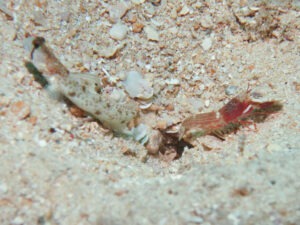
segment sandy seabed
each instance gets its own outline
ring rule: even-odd
[[[295,225],[300,224],[300,58],[300,1],[253,1],[249,0],[199,1],[135,0],[129,1],[70,1],[22,0],[16,1],[0,1],[0,60],[0,223],[17,225],[26,224],[92,224],[103,225],[126,224],[166,224],[265,225]],[[140,144],[114,136],[91,118],[76,117],[71,113],[67,104],[54,98],[38,84],[23,65],[28,56],[23,47],[23,39],[29,35],[43,36],[63,64],[73,72],[92,72],[104,77],[102,67],[113,76],[125,71],[138,70],[147,78],[154,88],[153,104],[160,106],[160,111],[143,114],[154,124],[177,122],[195,113],[217,110],[232,98],[225,93],[228,87],[245,91],[249,85],[260,99],[277,100],[282,102],[283,110],[267,118],[266,122],[242,128],[237,133],[227,134],[225,141],[209,136],[198,138],[195,147],[185,150],[181,158],[171,162],[159,157],[150,157],[145,161],[145,148]],[[127,33],[118,40],[111,38],[110,29],[116,23],[121,23],[127,27]]]

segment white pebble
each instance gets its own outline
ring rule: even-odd
[[[179,32],[178,31],[177,27],[173,26],[175,27],[168,28],[170,29],[168,30],[171,34],[175,35]]]
[[[106,47],[100,48],[99,53],[99,55],[105,58],[110,58],[115,56],[118,51],[122,49],[125,45],[125,42],[121,43],[117,45],[112,45],[108,47]]]
[[[14,221],[11,221],[11,224],[15,225],[19,225],[24,224],[24,221],[22,217],[17,217],[12,220]]]
[[[152,104],[152,102],[141,102],[140,108],[143,109],[148,109]]]
[[[61,129],[62,129],[68,132],[72,132],[71,131],[73,127],[72,124],[64,123],[62,125],[61,123],[61,127],[60,125]]]
[[[177,17],[177,12],[175,6],[171,11],[170,16],[172,19],[176,19]]]
[[[7,184],[0,182],[0,193],[3,194],[7,193],[8,189]]]
[[[119,23],[118,23],[114,25],[113,26],[110,30],[109,33],[111,37],[112,38],[116,40],[123,40],[126,36],[128,29],[126,25]]]
[[[115,5],[110,6],[109,9],[110,20],[115,23],[119,21],[123,16],[125,16],[130,7],[131,3],[122,1],[123,2],[120,2]]]
[[[205,104],[204,102],[205,106],[205,107],[209,107],[210,103],[210,100],[205,100]]]
[[[13,41],[17,34],[16,29],[14,27],[7,25],[5,25],[3,29],[4,30],[6,31],[4,32],[2,32],[4,39],[11,41]]]
[[[152,98],[153,94],[153,89],[147,80],[144,79],[141,75],[141,74],[135,71],[130,71],[127,75],[126,79],[124,80],[123,84],[126,90],[130,97],[135,98],[145,99],[149,99]]]
[[[195,2],[197,3],[193,4],[193,6],[195,9],[199,9],[204,5],[200,2]]]
[[[226,96],[227,95],[232,95],[236,94],[236,93],[238,89],[238,87],[236,86],[231,85],[229,86],[225,89]]]
[[[138,141],[143,144],[145,144],[148,140],[149,127],[144,124],[139,124],[139,125],[131,130],[132,134],[132,135],[136,141]]]
[[[168,85],[179,85],[180,83],[179,79],[173,78],[169,78],[171,79],[167,79],[166,82]]]
[[[46,147],[47,146],[47,142],[44,140],[39,140],[38,145],[41,147]]]
[[[200,23],[203,28],[208,28],[206,29],[211,28],[213,27],[213,23],[212,19],[210,15],[205,15],[205,16],[201,18]]]
[[[139,5],[137,4],[141,4],[145,2],[145,0],[131,0],[133,3]]]
[[[189,14],[190,11],[188,6],[184,5],[182,9],[181,10],[178,15],[180,16],[184,16],[188,14]]]
[[[210,37],[208,37],[204,39],[201,45],[204,50],[206,51],[210,49],[212,45],[212,41]]]
[[[267,149],[269,152],[274,152],[281,151],[283,148],[279,145],[275,143],[271,143],[273,144],[268,144]]]
[[[91,17],[90,16],[86,16],[86,18],[85,18],[87,22],[90,22],[91,21]]]
[[[144,29],[145,32],[147,36],[148,40],[157,41],[159,41],[159,34],[156,30],[156,29],[151,26],[146,26]]]

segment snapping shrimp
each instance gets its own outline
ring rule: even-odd
[[[261,122],[265,120],[269,115],[279,111],[283,108],[282,104],[278,101],[257,102],[250,99],[249,94],[249,89],[247,92],[239,95],[230,100],[230,101],[219,110],[215,112],[203,113],[194,115],[186,119],[182,122],[181,127],[179,133],[179,139],[183,139],[188,142],[189,142],[197,137],[207,135],[213,135],[223,140],[224,140],[224,135],[232,132],[237,131],[240,126],[251,123],[251,121],[256,122]]]

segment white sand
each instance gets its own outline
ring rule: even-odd
[[[11,20],[0,11],[0,66],[0,224],[94,224],[101,225],[128,224],[210,224],[225,225],[230,224],[293,225],[300,224],[300,141],[299,137],[300,125],[300,18],[298,1],[274,1],[273,9],[266,9],[269,13],[269,27],[275,22],[278,27],[271,31],[262,31],[262,24],[256,27],[242,29],[232,12],[243,7],[242,1],[233,0],[224,5],[218,1],[182,1],[178,3],[162,0],[160,5],[156,6],[147,1],[139,5],[130,5],[122,20],[130,29],[123,41],[113,41],[108,34],[114,20],[108,12],[121,6],[113,6],[118,1],[48,1],[33,1],[4,1],[15,20]],[[132,141],[114,137],[93,120],[86,118],[77,118],[70,113],[66,104],[53,98],[37,84],[22,63],[28,58],[23,47],[24,29],[31,34],[45,37],[55,53],[71,71],[76,72],[87,70],[102,75],[102,66],[113,75],[119,72],[135,69],[145,74],[153,84],[156,93],[155,104],[165,107],[169,103],[175,107],[174,111],[163,110],[157,115],[147,114],[153,121],[162,120],[178,121],[196,112],[206,112],[220,108],[232,97],[225,96],[225,88],[230,84],[246,91],[248,84],[255,91],[262,93],[264,99],[280,100],[284,107],[282,111],[271,116],[263,123],[241,129],[235,134],[229,134],[224,142],[212,137],[199,138],[197,147],[185,151],[180,159],[169,163],[151,156],[145,164],[141,159],[145,153],[144,147]],[[155,27],[159,34],[159,42],[150,42],[144,32],[134,33],[131,28],[135,22]],[[102,58],[101,50],[116,46],[126,42],[113,59]],[[136,157],[123,155],[121,149],[125,146],[137,153]],[[180,16],[175,14],[185,2],[190,12]],[[180,79],[180,86],[167,86],[166,79]],[[23,101],[22,112],[14,112],[13,107],[17,101]],[[206,52],[201,45],[206,38],[211,38],[210,47]],[[237,150],[243,136],[245,138],[244,155]],[[205,151],[202,144],[212,146],[212,151]],[[29,115],[23,107],[29,107]],[[259,11],[264,7],[258,4]],[[248,5],[255,6],[250,0]],[[253,17],[258,24],[259,18]]]

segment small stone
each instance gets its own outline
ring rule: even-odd
[[[67,23],[70,22],[71,14],[69,11],[65,11],[61,13],[60,16],[61,20],[67,22]]]
[[[149,138],[148,134],[149,132],[149,127],[147,125],[140,123],[142,124],[140,124],[136,127],[135,127],[131,130],[131,134],[134,139],[135,140],[139,142],[144,145],[148,140]]]
[[[207,51],[211,48],[212,44],[212,41],[210,37],[208,37],[204,39],[201,45],[204,50]]]
[[[184,16],[188,14],[189,14],[190,10],[188,6],[186,5],[185,4],[178,14],[180,16]]]
[[[10,104],[11,100],[10,98],[4,96],[0,96],[0,108],[5,107],[6,107]]]
[[[282,150],[283,149],[280,145],[272,143],[273,144],[268,144],[267,149],[269,152],[277,152]]]
[[[158,153],[159,149],[162,144],[163,138],[160,132],[156,130],[154,131],[152,131],[151,135],[148,142],[146,146],[145,146],[149,154],[153,154],[154,155]]]
[[[110,30],[109,33],[111,37],[112,38],[116,40],[122,40],[126,37],[128,29],[126,25],[119,23],[118,23],[114,25],[113,26]]]
[[[166,80],[166,84],[171,85],[179,85],[180,84],[180,80],[176,78],[171,78]]]
[[[209,107],[210,103],[210,101],[209,100],[205,100],[204,105],[206,106],[204,107]]]
[[[17,33],[16,29],[12,26],[6,25],[3,26],[5,27],[1,29],[5,30],[5,32],[2,32],[2,34],[5,40],[12,41],[16,38]]]
[[[220,143],[218,139],[217,138],[217,137],[212,136],[208,135],[206,136],[204,136],[201,141],[202,141],[201,145],[202,145],[204,151],[219,150],[220,148]]]
[[[189,215],[187,219],[189,222],[189,224],[205,224],[204,219],[198,215],[196,216],[190,215],[190,217]]]
[[[126,2],[123,1],[116,4],[117,5],[112,5],[109,10],[109,12],[110,20],[115,23],[116,22],[120,20],[121,18],[125,16],[130,7],[130,4]]]
[[[87,22],[90,22],[91,21],[91,17],[90,16],[86,16],[85,18]]]
[[[122,154],[128,156],[134,156],[135,157],[136,156],[136,152],[126,146],[123,146],[121,149]]]
[[[281,34],[281,32],[277,30],[275,30],[272,32],[272,36],[276,38],[280,38]]]
[[[142,110],[146,110],[150,109],[150,108],[152,104],[151,100],[150,102],[145,101],[147,102],[143,102],[143,100],[140,105],[140,107]]]
[[[238,89],[238,87],[236,86],[231,85],[229,86],[225,89],[225,94],[229,96],[236,94],[236,93]]]
[[[205,15],[202,19],[201,17],[200,23],[203,28],[207,29],[212,28],[213,24],[211,16],[207,15]]]
[[[294,88],[297,93],[300,93],[300,83],[295,81],[294,83],[293,81]],[[1,102],[0,105],[1,107]]]
[[[204,5],[200,2],[195,2],[197,3],[193,4],[193,7],[196,9],[201,9],[203,6]]]
[[[148,81],[144,79],[140,73],[136,71],[130,71],[127,75],[126,79],[123,82],[125,89],[131,98],[148,99],[152,98],[153,94],[153,89],[151,85]]]
[[[177,13],[176,8],[173,8],[171,11],[170,16],[172,19],[176,19],[177,17]]]
[[[115,46],[116,45],[112,45],[110,46],[105,48],[101,48],[99,51],[99,55],[102,57],[107,58],[114,58],[120,49],[121,50],[125,45],[125,43],[120,43],[119,45]]]
[[[134,4],[139,5],[137,4],[141,4],[145,2],[145,0],[131,0]]]
[[[137,22],[138,19],[136,14],[131,11],[127,14],[126,18],[124,18],[125,22],[127,23],[128,22],[132,24],[136,22]]]
[[[28,122],[32,125],[34,125],[32,126],[36,125],[37,121],[37,117],[35,116],[31,116],[30,118],[29,116]]]
[[[168,30],[171,34],[176,35],[178,33],[178,29],[175,25],[174,27],[169,28],[169,30]]]
[[[152,17],[153,17],[156,12],[156,10],[154,6],[155,5],[153,5],[150,3],[146,3],[145,6],[145,12],[147,16]]]
[[[173,104],[169,104],[164,108],[168,111],[174,111],[175,108]]]
[[[8,189],[8,188],[7,184],[0,182],[0,193],[3,194],[7,193]]]
[[[12,225],[19,225],[24,224],[24,221],[22,217],[15,217],[11,222]]]
[[[167,122],[164,120],[160,120],[159,122],[158,120],[156,127],[161,130],[163,130],[167,128]]]
[[[133,24],[132,27],[132,31],[135,33],[140,33],[144,27],[144,25],[140,23],[137,22]]]
[[[25,102],[21,101],[20,101],[13,103],[11,106],[11,113],[16,117],[21,120],[22,119],[23,119],[27,118],[30,114],[30,109],[29,104],[28,106]]]
[[[64,124],[61,124],[60,128],[68,132],[72,132],[71,131],[73,127],[72,124],[66,123],[62,123]]]
[[[199,30],[200,26],[201,25],[197,23],[193,25],[193,27],[195,31]]]
[[[33,20],[36,25],[41,26],[46,26],[47,24],[47,22],[44,14],[42,13],[44,12],[38,11],[34,11],[33,14]]]
[[[149,25],[144,28],[144,29],[148,40],[155,41],[159,41],[159,34],[156,30],[156,29],[151,26],[149,26]]]
[[[164,108],[162,108],[162,107],[155,104],[152,104],[147,110],[149,111],[156,112],[156,113]]]
[[[39,140],[38,143],[39,146],[41,147],[45,147],[49,144],[44,140]]]

